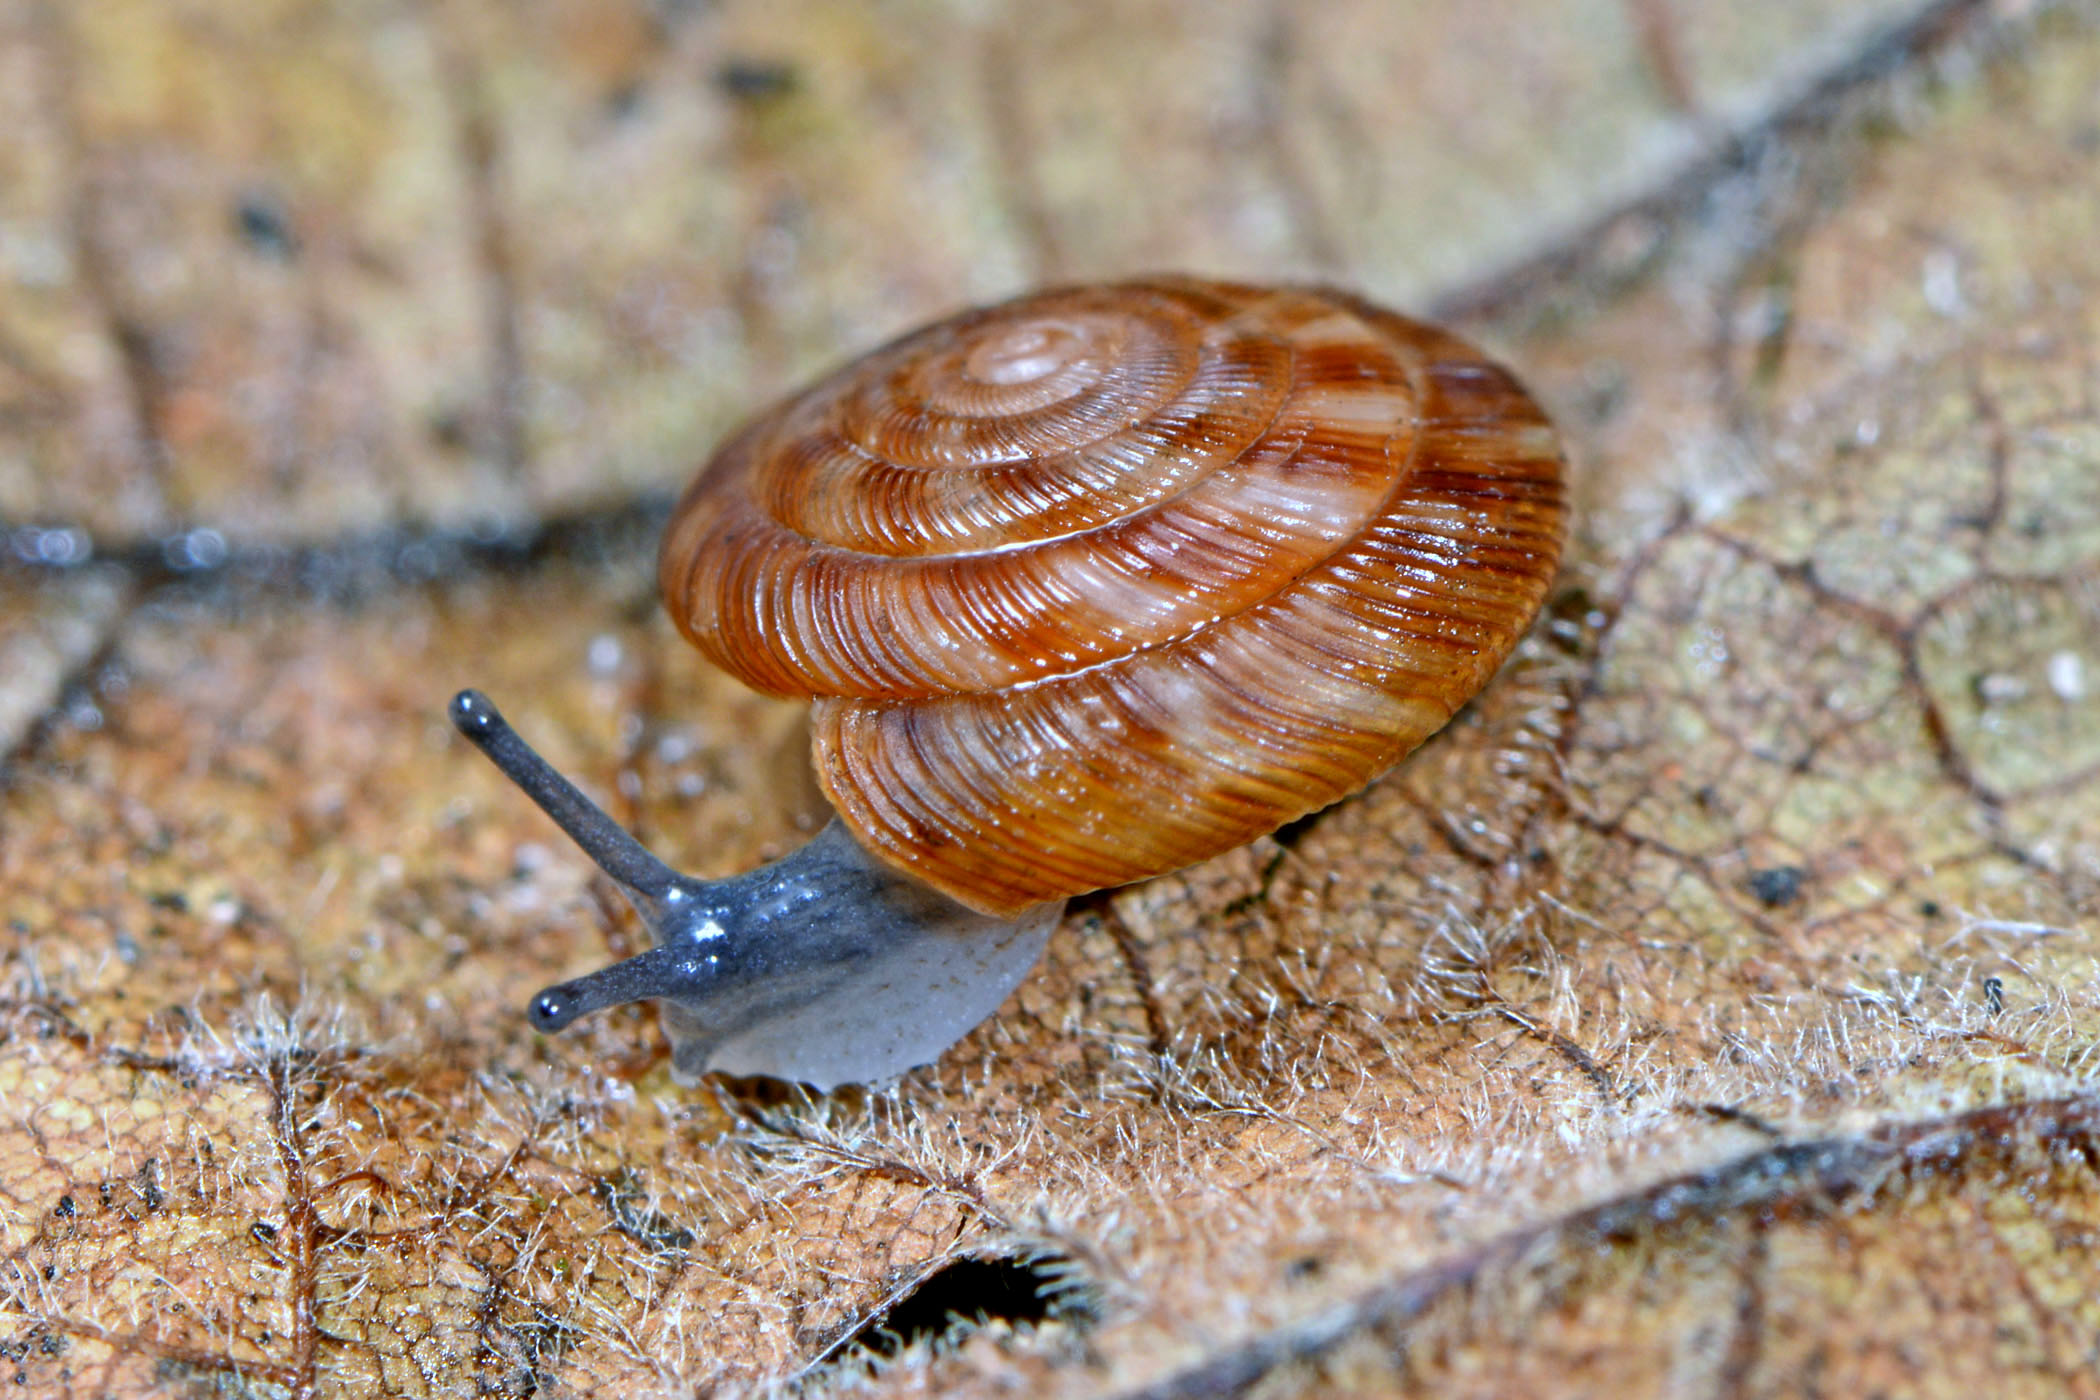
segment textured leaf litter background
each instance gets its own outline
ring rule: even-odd
[[[0,1252],[0,1376],[34,1395],[732,1394],[797,1377],[805,1394],[2091,1394],[2097,1385],[2100,774],[2100,33],[2089,5],[1962,4],[966,5],[0,1],[0,745]],[[671,860],[720,873],[787,849],[817,821],[797,715],[704,673],[655,614],[648,576],[661,505],[713,439],[753,402],[922,318],[1037,281],[1159,268],[1334,280],[1457,318],[1533,381],[1568,432],[1582,523],[1553,605],[1516,664],[1444,735],[1366,794],[1239,853],[1075,908],[1038,976],[939,1066],[883,1090],[813,1099],[759,1084],[673,1085],[647,1009],[543,1039],[516,1012],[531,989],[635,947],[632,919],[442,722],[449,690],[473,681]],[[941,1315],[972,1296],[1000,1315],[975,1328]]]

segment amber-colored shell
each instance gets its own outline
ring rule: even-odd
[[[1557,565],[1565,524],[1562,458],[1550,423],[1510,375],[1449,334],[1337,292],[1164,279],[1047,291],[956,317],[896,341],[756,419],[725,446],[687,491],[666,534],[659,576],[670,614],[702,652],[760,691],[812,697],[816,769],[832,804],[869,850],[969,905],[995,913],[1169,871],[1227,850],[1361,788],[1436,730],[1487,681],[1534,617]]]

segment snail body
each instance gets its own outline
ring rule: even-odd
[[[958,316],[895,341],[757,418],[723,446],[683,496],[666,534],[658,573],[670,616],[702,653],[759,691],[810,698],[816,773],[840,823],[805,851],[851,845],[873,880],[896,878],[958,930],[842,999],[859,1006],[881,985],[899,1020],[923,1019],[936,1000],[982,1019],[1026,972],[1066,897],[1174,870],[1228,850],[1358,790],[1434,732],[1493,674],[1536,614],[1557,563],[1566,521],[1562,461],[1550,423],[1512,377],[1455,337],[1340,292],[1165,279],[1053,290]],[[707,1027],[732,993],[634,975],[565,1004],[665,997],[682,1072],[727,1066],[826,1083],[878,1077],[932,1057],[922,1044],[888,1057],[853,1045],[782,1068],[723,1061]],[[881,962],[866,939],[822,961],[847,984]],[[461,697],[454,714],[470,735],[487,702]],[[921,996],[906,986],[921,975],[970,986]],[[980,976],[953,947],[999,947]],[[824,923],[842,906],[811,897],[799,918]],[[621,832],[599,815],[583,844]],[[655,922],[659,946],[604,978],[677,944]]]

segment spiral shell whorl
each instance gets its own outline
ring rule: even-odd
[[[996,912],[1157,873],[1214,855],[1354,791],[1429,735],[1494,671],[1536,611],[1557,562],[1564,525],[1560,457],[1549,425],[1512,379],[1452,337],[1337,293],[1159,280],[1049,292],[955,318],[892,344],[764,417],[730,442],[688,492],[666,538],[660,576],[672,615],[701,650],[758,689],[818,698],[813,720],[819,775],[836,808],[869,849],[975,908]]]

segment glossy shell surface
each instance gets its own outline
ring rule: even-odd
[[[703,653],[760,691],[810,697],[817,773],[835,808],[871,852],[977,909],[996,913],[1169,871],[1230,849],[1359,789],[1438,729],[1492,675],[1534,617],[1556,568],[1565,527],[1564,464],[1550,423],[1513,377],[1456,337],[1336,291],[1163,279],[1053,290],[955,317],[881,348],[750,423],[719,452],[684,495],[666,537],[659,575],[671,616]]]

